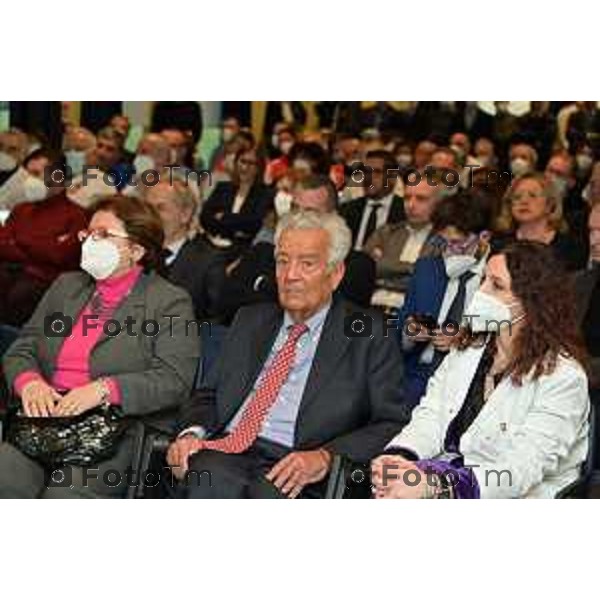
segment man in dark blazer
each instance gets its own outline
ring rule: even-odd
[[[221,298],[219,302],[220,314],[224,322],[230,322],[240,307],[261,302],[277,302],[277,287],[275,273],[275,259],[272,229],[263,228],[255,240],[252,246],[245,250],[238,262],[229,269],[222,289]],[[374,260],[364,252],[350,250],[345,260],[345,274],[336,293],[362,307],[369,307],[374,290],[376,269]],[[337,211],[337,196],[331,181],[325,176],[310,176],[299,183],[295,191],[294,207],[310,209],[325,213]]]
[[[595,388],[600,387],[600,204],[596,204],[590,211],[588,223],[590,242],[590,257],[589,268],[578,273],[576,277],[577,305],[577,313],[582,332],[590,358],[589,365],[590,371],[589,375],[591,386]]]
[[[400,350],[392,335],[384,337],[380,320],[373,324],[373,338],[358,330],[361,337],[355,337],[351,326],[358,319],[352,304],[332,297],[344,274],[344,258],[350,248],[350,233],[339,215],[299,209],[282,217],[276,233],[276,252],[279,304],[257,305],[240,310],[221,349],[217,366],[211,371],[207,388],[196,395],[182,416],[182,432],[168,450],[167,461],[183,481],[182,494],[190,498],[257,498],[312,497],[322,495],[333,456],[339,454],[364,463],[378,453],[398,428],[406,424],[410,412],[401,394],[402,372]],[[209,472],[209,482],[201,477]]]
[[[378,228],[388,223],[395,223],[405,219],[403,200],[394,193],[398,174],[398,165],[391,154],[382,150],[374,150],[367,153],[365,162],[364,185],[365,196],[356,199],[348,202],[341,207],[340,212],[351,229],[354,249],[361,250],[372,233]],[[355,176],[360,182],[359,175]]]
[[[196,211],[196,204],[192,192],[184,182],[174,179],[172,183],[164,180],[146,191],[146,201],[155,207],[161,219],[165,234],[163,275],[172,283],[188,291],[192,299],[196,319],[209,319],[215,315],[225,277],[226,253],[208,242],[204,237],[193,234]]]

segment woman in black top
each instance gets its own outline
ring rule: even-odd
[[[585,265],[586,258],[584,249],[568,232],[568,228],[563,215],[563,205],[560,197],[549,183],[544,178],[542,174],[530,173],[516,179],[505,195],[497,225],[498,235],[493,238],[492,249],[499,250],[516,240],[534,241],[549,245],[568,270],[577,270]]]

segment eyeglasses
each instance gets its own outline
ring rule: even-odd
[[[128,235],[120,232],[116,232],[108,229],[101,228],[99,229],[91,230],[87,229],[79,231],[77,236],[80,242],[84,241],[89,237],[95,241],[111,238],[129,239]]]

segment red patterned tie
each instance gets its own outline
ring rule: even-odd
[[[289,327],[288,337],[285,343],[275,356],[271,364],[263,377],[260,385],[246,406],[238,423],[228,435],[220,439],[203,441],[200,449],[206,449],[235,454],[244,452],[252,445],[258,436],[266,416],[277,398],[281,388],[286,381],[296,356],[296,346],[300,337],[309,330],[305,324],[297,324]]]

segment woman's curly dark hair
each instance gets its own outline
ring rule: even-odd
[[[504,374],[510,375],[515,384],[521,385],[523,377],[531,373],[534,380],[555,369],[559,355],[575,359],[584,367],[586,363],[586,354],[576,318],[574,283],[573,278],[560,265],[550,247],[541,243],[526,241],[518,241],[503,249],[498,254],[504,255],[511,278],[513,293],[523,306],[526,325],[518,333],[514,343],[513,357]],[[481,340],[481,334],[473,335],[468,332],[458,339],[458,348],[464,348],[475,344],[476,340]]]

